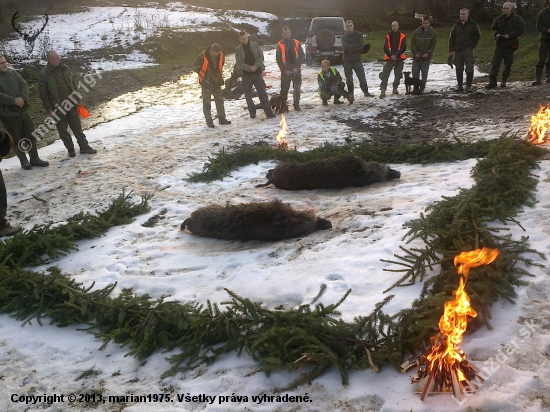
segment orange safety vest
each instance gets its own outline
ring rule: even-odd
[[[282,40],[278,42],[278,44],[281,49],[281,55],[283,64],[287,65],[286,64],[286,53],[285,46]],[[295,39],[294,40],[294,46],[296,59],[298,58],[299,54],[299,41]],[[299,66],[298,69],[300,69]]]
[[[401,33],[400,36],[398,45],[398,49],[400,49],[405,38],[406,37],[405,34]],[[392,50],[391,49],[391,39],[389,34],[387,34],[386,37],[387,45],[388,49]],[[401,56],[398,56],[403,60],[407,59],[406,58],[406,56],[404,52]],[[384,56],[384,60],[389,60],[391,59],[386,53]]]
[[[202,83],[208,67],[209,61],[204,52],[202,52],[203,56],[203,63],[200,70],[198,74],[199,82],[201,85]],[[220,52],[219,63],[219,71],[220,77],[223,82],[222,68],[223,70],[224,60],[224,56],[222,52]]]

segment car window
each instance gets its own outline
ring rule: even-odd
[[[322,29],[329,29],[336,34],[342,34],[345,29],[341,19],[321,19],[317,20],[313,20],[312,23],[311,31],[315,32],[315,33]]]

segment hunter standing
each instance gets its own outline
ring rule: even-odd
[[[342,44],[344,51],[343,66],[346,79],[346,83],[348,87],[348,91],[354,93],[353,72],[354,71],[359,81],[360,87],[363,92],[365,97],[372,97],[372,94],[369,93],[363,65],[361,58],[361,53],[363,49],[363,33],[354,30],[354,22],[350,20],[345,21],[346,32],[342,37]]]
[[[213,121],[211,111],[211,98],[214,97],[218,117],[220,125],[232,124],[227,120],[224,106],[224,100],[221,87],[224,85],[223,75],[224,55],[219,44],[215,43],[199,54],[194,63],[194,71],[198,73],[198,78],[202,91],[203,111],[208,128],[215,128]]]
[[[293,85],[293,103],[295,111],[301,111],[300,104],[299,106],[302,79],[301,76],[301,66],[305,60],[305,55],[299,41],[291,37],[291,29],[287,26],[283,26],[282,31],[283,39],[277,43],[276,56],[277,63],[281,71],[281,87],[280,94],[285,102],[287,99],[291,81]]]
[[[249,34],[243,30],[239,34],[239,39],[240,43],[237,47],[235,52],[236,66],[239,71],[238,75],[242,75],[242,83],[249,113],[251,118],[256,118],[256,107],[252,98],[252,87],[255,87],[260,99],[261,105],[267,118],[274,118],[275,116],[271,108],[267,94],[265,81],[263,79],[262,74],[265,69],[263,52],[257,42],[249,41]]]
[[[398,88],[402,75],[404,64],[406,57],[405,53],[406,49],[406,35],[399,30],[399,24],[396,20],[391,23],[391,31],[386,34],[384,45],[384,58],[385,62],[383,70],[380,74],[381,83],[380,90],[381,91],[380,96],[382,98],[386,96],[386,91],[388,79],[393,69],[394,73],[393,94],[398,94]]]
[[[89,146],[87,139],[83,132],[79,114],[78,115],[77,106],[72,102],[80,102],[81,96],[77,89],[75,80],[68,66],[60,63],[60,55],[54,50],[47,51],[47,64],[40,72],[38,77],[39,93],[44,108],[56,121],[56,125],[60,138],[67,149],[69,157],[75,157],[76,155],[74,146],[71,135],[66,128],[70,127],[79,145],[81,154],[94,154],[98,151]]]
[[[484,88],[491,89],[497,87],[497,78],[502,60],[504,60],[505,67],[502,76],[501,87],[506,87],[507,80],[510,74],[513,61],[513,56],[515,51],[519,46],[519,41],[518,37],[524,33],[524,26],[523,19],[512,11],[514,5],[508,1],[503,4],[503,13],[496,18],[491,28],[491,30],[496,41],[496,46],[492,60],[492,64],[489,83]]]
[[[49,163],[40,159],[38,154],[35,137],[32,134],[35,130],[33,122],[28,112],[30,107],[27,102],[29,98],[29,91],[27,83],[18,72],[8,69],[8,65],[4,56],[0,55],[0,120],[8,133],[12,136],[14,143],[14,150],[20,161],[21,166],[26,170],[30,170],[32,166],[47,167]],[[26,158],[26,153],[27,148],[29,153],[30,161]]]
[[[475,60],[473,50],[477,45],[480,39],[481,35],[479,27],[476,22],[470,19],[467,7],[460,10],[459,19],[453,26],[450,34],[449,43],[449,57],[452,57],[454,61],[458,86],[455,92],[460,92],[464,91],[463,85],[464,69],[466,73],[466,93],[472,93],[472,83],[474,72],[474,66]]]
[[[437,41],[437,37],[436,32],[430,24],[430,18],[427,16],[423,16],[421,26],[414,31],[411,40],[411,51],[413,55],[412,77],[418,79],[422,74],[422,84],[420,87],[420,93],[424,92],[425,86],[427,81],[430,61],[433,56],[434,51]]]

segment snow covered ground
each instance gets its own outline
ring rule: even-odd
[[[222,148],[246,142],[266,141],[274,144],[279,127],[278,119],[267,119],[260,110],[256,119],[250,119],[243,100],[225,102],[232,125],[206,129],[194,74],[169,87],[181,87],[181,98],[127,110],[130,115],[85,131],[97,154],[69,158],[60,140],[40,150],[41,157],[51,162],[48,168],[21,169],[15,157],[0,164],[8,190],[8,219],[27,228],[46,221],[62,222],[79,211],[102,210],[126,187],[137,195],[151,194],[151,212],[128,225],[112,228],[104,237],[79,242],[79,250],[53,263],[86,285],[96,282],[98,288],[118,281],[117,290],[128,288],[157,297],[168,293],[181,302],[220,302],[228,299],[223,287],[263,304],[267,308],[289,308],[312,301],[322,284],[328,285],[322,303],[335,303],[349,287],[353,291],[340,308],[346,320],[368,314],[400,275],[382,270],[391,266],[379,260],[393,258],[405,233],[402,224],[417,217],[427,206],[474,184],[469,173],[476,159],[432,165],[398,164],[389,165],[402,173],[401,179],[364,188],[287,192],[270,187],[256,188],[274,162],[263,162],[234,171],[222,181],[194,185],[185,180],[189,173],[200,171],[208,157]],[[267,378],[247,355],[228,354],[211,366],[161,380],[161,375],[168,367],[164,353],[156,353],[144,362],[125,356],[126,350],[110,343],[102,352],[100,341],[74,327],[25,326],[6,315],[0,316],[0,410],[10,412],[47,410],[150,411],[180,410],[193,411],[455,411],[467,409],[489,411],[549,411],[550,403],[550,343],[549,268],[529,268],[534,277],[526,279],[530,284],[518,290],[519,298],[515,305],[500,300],[493,308],[493,330],[481,329],[465,337],[463,349],[487,379],[478,392],[459,405],[448,395],[430,396],[422,403],[406,375],[387,367],[378,373],[368,370],[351,373],[349,386],[343,387],[336,369],[290,394],[310,397],[308,402],[253,402],[252,395],[274,395],[274,388],[285,386],[299,375],[278,371]],[[178,230],[183,220],[204,205],[264,201],[276,198],[300,210],[310,210],[332,222],[334,228],[302,238],[275,242],[231,242],[197,237]],[[290,146],[306,151],[327,141],[336,143],[365,137],[336,121],[340,118],[357,118],[374,123],[376,115],[407,95],[391,96],[383,100],[363,98],[357,89],[355,104],[322,107],[316,93],[316,69],[303,68],[302,111],[287,113]],[[544,160],[535,172],[539,179],[536,206],[525,209],[518,219],[527,232],[516,226],[509,226],[515,239],[528,234],[532,248],[550,254],[550,160]],[[68,394],[88,394],[102,390],[102,396],[169,394],[173,403],[137,403],[67,404]],[[496,138],[511,127],[484,116],[480,107],[480,126],[461,124],[460,135],[470,138]],[[454,87],[454,72],[445,65],[431,65],[427,92]],[[386,309],[390,314],[407,307],[419,294],[421,284],[391,291],[397,295]],[[278,91],[279,77],[273,50],[266,53],[267,70],[266,83]],[[65,402],[28,405],[17,399],[46,394],[64,395]],[[380,63],[365,64],[370,90],[378,94]],[[150,229],[141,226],[148,218],[165,210],[164,218]],[[512,129],[527,133],[528,118],[512,122]],[[212,403],[205,401],[186,402],[185,396],[216,396]],[[446,105],[465,104],[469,101],[442,100]],[[511,354],[502,350],[511,343],[516,350]],[[91,369],[96,372],[78,380],[82,373]],[[546,264],[539,256],[531,256],[536,263]],[[248,396],[247,400],[236,401],[236,396]],[[126,99],[121,95],[113,105]]]
[[[274,14],[241,10],[227,10],[204,8],[176,2],[166,4],[166,8],[156,7],[153,2],[150,7],[91,7],[87,10],[69,14],[59,14],[50,16],[45,30],[36,41],[33,53],[27,60],[35,60],[40,56],[41,46],[52,47],[63,56],[73,53],[120,46],[127,48],[149,37],[160,35],[160,30],[164,28],[185,31],[206,31],[226,29],[238,30],[239,24],[244,23],[258,27],[258,33],[267,35],[269,22],[277,18]],[[135,49],[132,54],[119,54],[91,61],[91,68],[95,70],[100,69],[105,71],[137,68],[155,64],[153,58]],[[19,55],[25,56],[25,42],[21,36],[2,43],[0,50],[10,56]],[[21,30],[29,32],[42,28],[44,18],[39,16],[21,25]]]

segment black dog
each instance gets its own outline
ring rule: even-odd
[[[405,77],[406,95],[411,94],[411,86],[413,86],[413,89],[412,94],[416,95],[420,94],[420,87],[422,86],[422,82],[420,79],[414,78],[410,76],[411,72],[405,71],[407,72],[403,72],[403,73]]]
[[[278,94],[274,94],[269,100],[271,108],[272,108],[275,113],[284,113],[288,112],[288,106],[286,100],[282,96]]]

